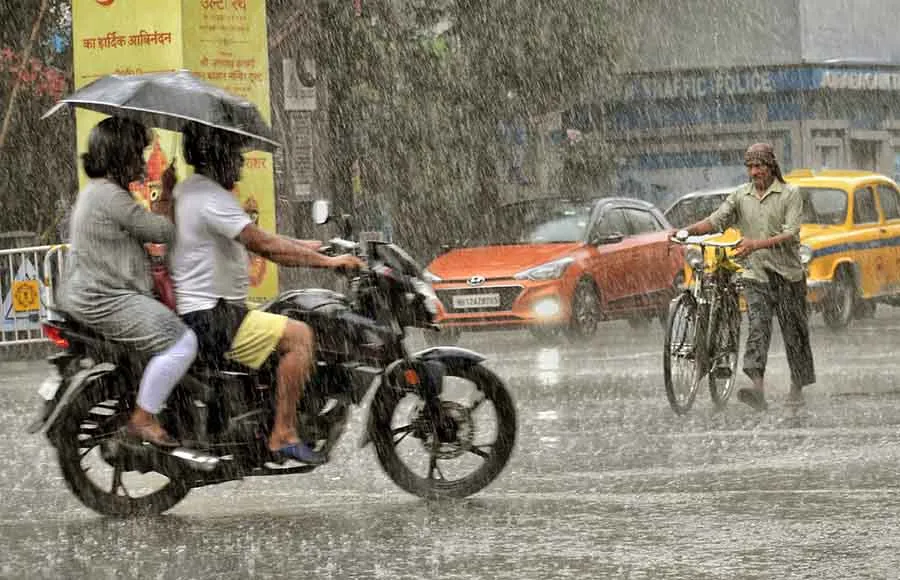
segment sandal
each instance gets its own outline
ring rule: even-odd
[[[149,423],[139,425],[129,422],[125,428],[125,433],[128,437],[140,440],[165,449],[178,448],[181,444],[178,440],[173,438],[160,426]]]
[[[286,459],[290,459],[311,465],[320,465],[325,464],[328,460],[327,455],[314,450],[303,442],[294,442],[280,448],[276,451],[271,451],[275,455]]]

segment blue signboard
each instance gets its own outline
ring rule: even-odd
[[[900,69],[844,68],[813,67],[809,68],[765,68],[725,71],[670,72],[648,75],[625,75],[613,96],[613,100],[626,100],[700,99],[741,95],[753,95],[814,90],[863,90],[900,91]]]

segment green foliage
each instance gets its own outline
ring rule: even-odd
[[[56,226],[64,205],[73,199],[76,187],[74,121],[71,115],[61,113],[48,120],[39,119],[58,97],[70,90],[71,64],[69,2],[53,0],[45,14],[29,59],[23,60],[25,49],[41,3],[34,0],[3,0],[4,15],[0,23],[0,116],[5,115],[14,85],[19,84],[4,145],[0,155],[0,231],[23,230],[37,233],[45,241],[56,241]]]
[[[379,215],[387,209],[392,216],[396,239],[418,246],[420,255],[433,255],[443,243],[470,237],[498,202],[496,166],[499,150],[497,126],[500,121],[559,111],[599,93],[609,77],[617,44],[607,24],[609,9],[605,1],[553,0],[537,3],[521,0],[362,0],[362,16],[356,16],[351,3],[320,5],[321,24],[318,61],[327,65],[331,98],[332,137],[339,146],[333,178],[345,206],[354,201],[353,213],[363,213],[371,227],[378,227]],[[609,164],[590,162],[587,156],[601,153],[599,146],[581,144],[566,154],[583,179],[592,179]],[[340,184],[347,183],[348,168],[353,159],[359,159],[363,169],[364,194],[354,196]]]

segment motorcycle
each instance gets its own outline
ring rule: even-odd
[[[337,237],[320,250],[327,253],[354,252],[367,266],[350,277],[346,295],[325,288],[286,291],[260,308],[308,323],[316,334],[316,365],[297,409],[299,438],[329,456],[348,427],[351,407],[358,406],[371,394],[361,447],[372,445],[382,469],[401,489],[425,499],[463,498],[481,490],[499,475],[512,455],[517,427],[515,404],[503,381],[485,365],[484,355],[458,347],[433,347],[412,354],[405,345],[408,327],[434,328],[436,295],[424,278],[422,268],[399,246],[381,241],[356,242]],[[102,514],[118,517],[159,514],[178,504],[194,488],[250,477],[306,473],[321,467],[285,461],[269,451],[264,441],[274,422],[276,361],[269,361],[256,372],[240,366],[211,366],[197,362],[174,391],[159,417],[165,428],[184,445],[169,451],[126,437],[124,428],[134,408],[143,362],[124,346],[109,342],[72,320],[45,321],[45,335],[62,350],[48,358],[55,370],[39,389],[44,402],[29,432],[44,432],[55,449],[66,484],[84,505]],[[329,221],[329,203],[316,201],[313,207],[317,225]],[[484,428],[482,418],[493,423]]]

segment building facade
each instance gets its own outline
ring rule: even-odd
[[[900,178],[900,37],[893,28],[896,0],[771,0],[736,3],[729,0],[681,0],[677,3],[640,2],[639,17],[621,25],[630,42],[616,83],[603,89],[594,103],[569,113],[566,123],[585,130],[595,129],[614,145],[617,156],[617,189],[659,203],[686,191],[739,183],[746,180],[742,153],[752,141],[772,141],[785,171],[793,167],[869,169]]]

